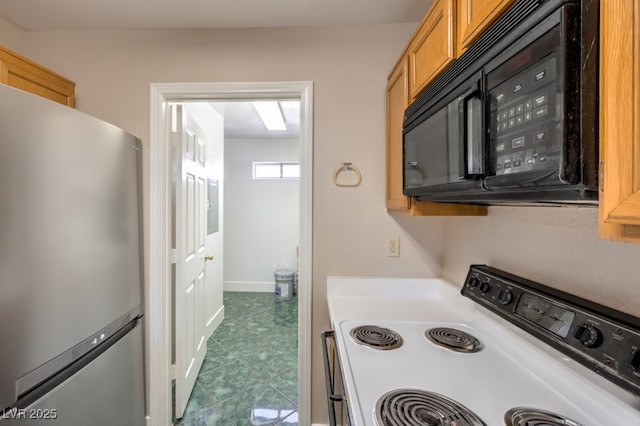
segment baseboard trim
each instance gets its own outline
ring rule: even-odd
[[[223,321],[224,317],[224,304],[209,320],[206,324],[207,334],[207,339],[209,338],[221,323]]]
[[[223,285],[224,291],[251,292],[256,292],[275,293],[275,282],[247,282],[229,281],[225,281]]]

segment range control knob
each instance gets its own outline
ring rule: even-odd
[[[490,282],[486,281],[484,281],[480,283],[479,287],[480,291],[484,294],[490,291],[491,287],[491,286]]]
[[[590,324],[583,324],[578,326],[574,334],[575,338],[586,347],[591,348],[595,348],[599,347],[603,343],[602,334],[599,329]]]
[[[473,277],[469,280],[468,285],[473,288],[477,287],[479,283],[479,279],[477,277]]]
[[[501,291],[500,291],[497,297],[497,299],[501,304],[506,305],[507,305],[512,302],[513,298],[513,293],[509,290],[503,290]]]

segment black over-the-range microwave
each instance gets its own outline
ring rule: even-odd
[[[459,58],[406,109],[403,126],[403,193],[423,201],[496,204],[598,205],[598,89],[599,1],[521,0],[515,3]]]

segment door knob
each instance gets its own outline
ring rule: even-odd
[[[210,254],[207,254],[203,256],[204,260],[206,261],[210,261],[214,259],[214,256]]]

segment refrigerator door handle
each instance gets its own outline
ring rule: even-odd
[[[101,355],[137,326],[141,319],[136,318],[106,340],[92,351],[80,358],[75,362],[37,387],[23,394],[19,395],[15,404],[5,410],[6,413],[12,410],[17,410],[26,409],[35,404],[53,390],[93,361]]]
[[[121,330],[135,319],[141,316],[141,307],[137,306],[107,326],[92,335],[77,345],[56,357],[34,370],[16,380],[16,389],[17,399],[46,380],[92,351],[100,348],[105,345],[112,335],[113,337]],[[106,346],[102,351],[109,349]]]

